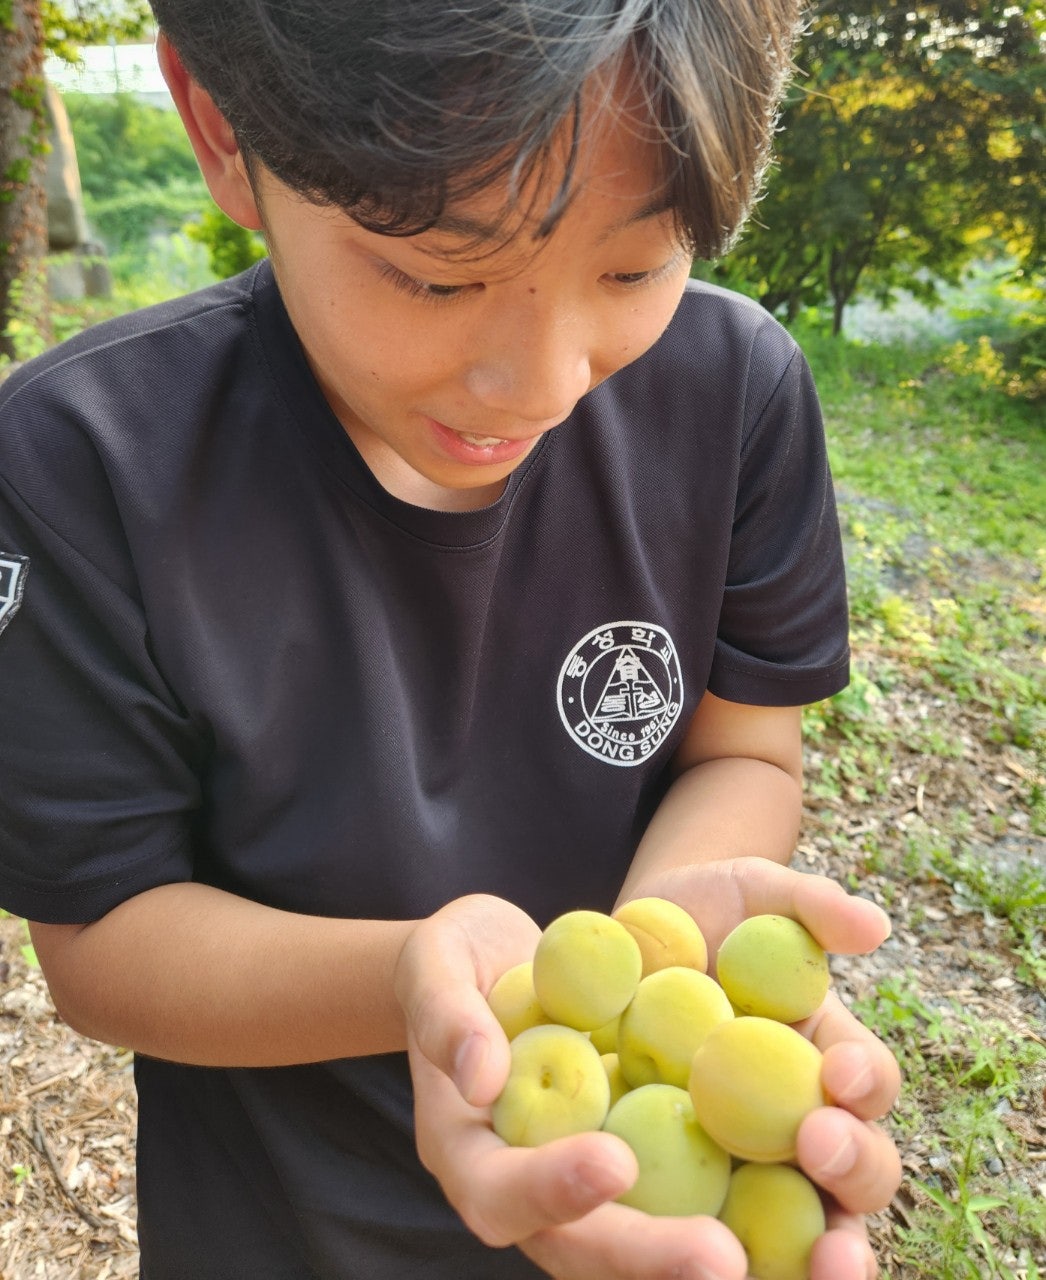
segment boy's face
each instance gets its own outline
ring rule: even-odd
[[[507,239],[504,230],[477,247],[469,245],[477,229],[498,221],[504,194],[495,189],[452,209],[437,229],[403,239],[366,231],[341,211],[318,207],[297,197],[264,170],[256,175],[255,190],[282,296],[322,390],[367,464],[386,489],[410,503],[445,510],[469,510],[496,500],[507,478],[546,433],[561,424],[584,394],[649,348],[664,330],[677,305],[691,265],[668,212],[657,212],[654,148],[618,121],[581,146],[577,194],[555,230],[544,240],[533,240],[533,223],[523,217]]]

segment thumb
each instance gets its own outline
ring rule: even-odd
[[[487,1106],[497,1097],[508,1074],[510,1058],[507,1040],[484,995],[504,970],[532,955],[538,932],[536,924],[519,909],[499,899],[478,895],[456,901],[418,924],[405,942],[397,964],[395,985],[415,1052],[452,1079],[464,1099],[475,1106]]]

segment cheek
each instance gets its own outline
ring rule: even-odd
[[[677,291],[665,299],[657,299],[646,305],[638,305],[630,311],[627,321],[616,328],[612,342],[605,347],[606,361],[615,370],[637,359],[658,341],[670,322],[678,304],[681,292]]]

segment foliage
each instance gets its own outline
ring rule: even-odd
[[[33,262],[42,258],[47,252],[46,208],[43,187],[49,123],[46,109],[43,64],[45,49],[73,61],[79,44],[141,36],[149,20],[148,0],[0,0],[0,133],[0,355],[13,356],[13,341],[5,336],[12,321],[25,322],[11,315],[12,285],[33,270]],[[44,337],[48,337],[46,306],[40,305],[31,321]]]
[[[235,224],[212,203],[178,114],[140,102],[131,93],[104,97],[70,94],[65,99],[76,142],[86,209],[93,228],[113,253],[138,258],[147,240],[179,230],[206,251],[214,278],[233,276],[265,255],[265,245],[258,235]],[[136,263],[123,277],[139,274]]]
[[[80,177],[85,196],[93,200],[103,200],[116,194],[146,186],[159,187],[178,180],[197,182],[200,190],[205,191],[196,161],[181,121],[176,112],[139,101],[133,94],[96,95],[69,93],[63,96],[75,140]]]
[[[168,234],[199,213],[202,204],[209,198],[196,180],[177,179],[163,185],[146,183],[136,188],[124,188],[105,198],[84,201],[89,221],[94,231],[112,254],[137,248],[154,236]]]
[[[231,220],[215,205],[204,210],[198,221],[185,225],[184,232],[192,240],[206,247],[211,271],[219,279],[228,278],[246,269],[257,261],[266,256],[267,250],[262,237]]]
[[[911,1181],[919,1199],[906,1225],[897,1232],[895,1250],[904,1274],[916,1280],[978,1280],[983,1276],[1017,1280],[1019,1267],[1027,1278],[1039,1274],[1023,1242],[1042,1238],[1046,1230],[1046,1206],[1034,1202],[1017,1184],[1004,1185],[1005,1195],[983,1192],[985,1160],[1017,1149],[1015,1137],[998,1118],[1028,1085],[1029,1076],[1046,1067],[1046,1049],[1034,1039],[1015,1038],[1009,1026],[971,1014],[955,1000],[927,1001],[920,997],[918,975],[907,973],[883,980],[869,997],[855,1002],[853,1011],[895,1049],[910,1085],[907,1098],[898,1109],[898,1124],[905,1129],[934,1132],[931,1172]],[[1004,1252],[1017,1258],[1016,1268],[1004,1261]]]
[[[959,372],[970,364],[968,357],[972,349],[976,351],[974,363],[984,372],[986,381],[1010,395],[1033,400],[1046,400],[1046,266],[1040,263],[1016,267],[1003,263],[994,270],[975,273],[967,283],[961,299],[951,307],[964,335],[949,357],[950,366]]]
[[[45,304],[47,287],[44,267],[41,261],[33,263],[8,286],[6,321],[0,334],[3,351],[13,360],[24,361],[41,354],[52,343],[53,331],[49,325],[41,325],[40,316]]]
[[[145,243],[123,249],[111,259],[115,283],[114,297],[124,310],[152,305],[203,287],[213,282],[214,277],[209,267],[205,248],[187,237],[182,231],[166,236],[155,236]]]
[[[39,968],[39,962],[30,935],[27,921],[21,920],[20,925],[22,934],[24,938],[24,942],[20,944],[19,949],[23,959],[30,968]],[[0,908],[0,918],[7,919],[11,918],[10,913]]]
[[[886,300],[899,285],[930,299],[941,281],[958,280],[966,264],[988,252],[1007,252],[1026,265],[1037,262],[1046,247],[1046,167],[1042,163],[1046,116],[1046,58],[1038,0],[1003,7],[988,0],[947,0],[933,5],[897,0],[861,0],[842,11],[829,0],[818,0],[798,56],[800,74],[785,104],[776,165],[766,194],[742,240],[724,262],[702,273],[738,282],[770,309],[794,319],[803,307],[831,298],[834,331],[841,329],[844,307],[863,288]]]
[[[104,43],[111,39],[121,41],[138,39],[149,29],[152,20],[148,0],[42,0],[45,44],[48,51],[72,63],[78,60],[80,47]]]
[[[75,142],[88,222],[112,254],[140,246],[153,234],[168,234],[199,213],[210,199],[178,114],[138,101],[132,94],[118,94],[106,97],[69,93],[65,101]]]

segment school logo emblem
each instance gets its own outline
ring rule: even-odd
[[[620,621],[596,628],[577,644],[564,662],[558,680],[558,702],[561,718],[570,736],[588,753],[608,763],[624,767],[642,764],[664,742],[680,716],[683,695],[682,676],[675,645],[666,630],[651,623]]]
[[[0,552],[0,634],[5,629],[17,611],[21,601],[29,564],[28,558],[7,553]]]

